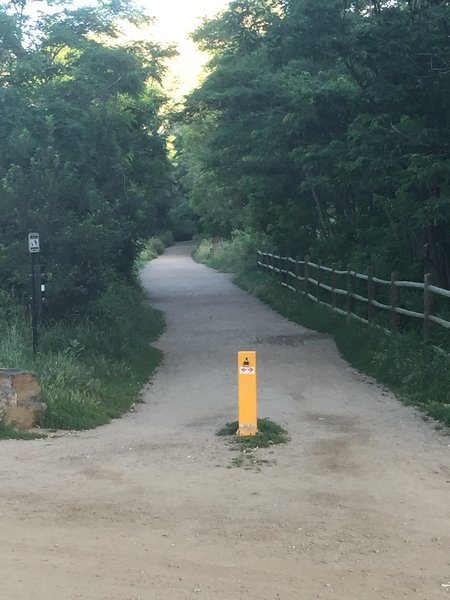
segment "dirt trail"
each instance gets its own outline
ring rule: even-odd
[[[358,600],[413,598],[432,600],[450,597],[450,561],[450,440],[341,360],[332,340],[289,322],[231,284],[229,277],[193,263],[187,246],[178,245],[146,268],[142,276],[156,306],[166,313],[168,330],[159,343],[167,358],[135,413],[100,429],[42,441],[0,443],[0,600],[65,600],[296,600],[325,599]],[[236,417],[235,352],[255,348],[260,356],[260,413],[286,425],[292,437],[291,444],[256,453],[265,462],[248,470],[229,467],[234,454],[214,432],[220,425]]]

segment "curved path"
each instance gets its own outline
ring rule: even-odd
[[[166,360],[134,412],[98,430],[31,442],[11,441],[0,443],[0,600],[192,600],[308,600],[312,599],[369,600],[412,598],[431,600],[450,597],[450,439],[342,361],[331,339],[287,321],[233,285],[229,277],[192,262],[187,245],[178,245],[146,267],[142,277],[155,306],[163,310],[169,327],[159,343]],[[286,425],[292,437],[291,444],[258,451],[240,467],[231,465],[237,456],[215,432],[222,423],[236,418],[235,354],[238,350],[255,348],[259,354],[260,413]]]

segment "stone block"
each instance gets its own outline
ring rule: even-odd
[[[4,419],[5,423],[17,426],[23,428],[30,428],[35,426],[40,416],[47,407],[42,401],[42,394],[40,385],[35,374],[31,372],[17,369],[0,369],[0,418]]]
[[[3,417],[5,424],[23,429],[30,429],[36,426],[41,416],[47,408],[45,403],[35,403],[34,405],[26,407],[13,406],[6,409]]]
[[[0,378],[0,417],[8,407],[13,406],[17,406],[17,394],[15,390],[11,384],[9,380]]]

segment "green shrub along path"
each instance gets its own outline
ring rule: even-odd
[[[448,503],[450,472],[449,440],[416,412],[348,365],[328,334],[307,329],[285,318],[233,284],[229,276],[192,261],[190,245],[175,245],[145,267],[141,277],[153,306],[164,313],[167,329],[156,344],[165,358],[135,410],[101,428],[38,440],[3,441],[0,454],[1,492],[0,589],[4,598],[121,600],[128,599],[192,600],[201,598],[219,600],[313,599],[375,600],[413,597],[440,600],[450,579],[450,522]],[[237,351],[251,348],[258,352],[259,417],[279,424],[289,435],[288,443],[240,451],[216,431],[237,418]]]
[[[35,361],[32,356],[30,326],[20,314],[0,323],[0,328],[3,333],[0,343],[0,364],[9,367],[27,368],[36,372],[43,389],[44,400],[49,408],[42,418],[40,425],[48,429],[90,429],[119,416],[135,402],[142,387],[160,362],[161,353],[149,345],[163,332],[164,322],[161,314],[150,307],[141,289],[115,280],[110,287],[86,313],[70,322],[50,323],[41,328],[40,350]],[[0,430],[0,438],[21,436],[22,434],[2,426]]]

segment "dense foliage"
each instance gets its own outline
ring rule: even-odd
[[[99,0],[91,7],[75,8],[64,2],[49,2],[50,7],[37,14],[34,2],[12,0],[0,6],[0,283],[3,289],[13,289],[20,294],[27,290],[29,274],[27,235],[29,231],[39,231],[53,312],[85,304],[102,293],[111,279],[118,275],[123,279],[130,276],[139,241],[166,227],[172,176],[163,133],[161,111],[165,101],[160,84],[165,59],[172,52],[153,43],[119,44],[117,22],[143,20],[128,0]]]
[[[380,275],[397,269],[404,277],[420,278],[425,270],[433,272],[438,284],[450,286],[450,133],[449,128],[450,106],[450,1],[441,0],[233,0],[228,11],[203,24],[194,37],[212,56],[206,80],[189,98],[178,138],[178,159],[180,178],[190,206],[196,211],[207,234],[227,237],[235,228],[268,236],[273,246],[292,255],[309,255],[363,269],[371,263]]]
[[[41,424],[59,428],[88,428],[106,422],[129,408],[160,360],[160,353],[148,344],[163,331],[162,316],[150,309],[135,279],[139,265],[157,255],[171,239],[159,237],[168,225],[173,174],[168,157],[163,117],[165,104],[161,83],[165,60],[172,52],[153,43],[120,43],[118,24],[143,22],[143,17],[133,7],[132,0],[92,0],[94,5],[75,8],[66,0],[49,0],[41,12],[34,9],[43,2],[12,0],[0,6],[0,367],[32,368],[38,374],[48,408]],[[41,239],[41,258],[47,278],[47,311],[40,333],[39,354],[33,360],[26,304],[30,290],[27,233],[39,232]],[[0,437],[23,436],[0,423]]]

